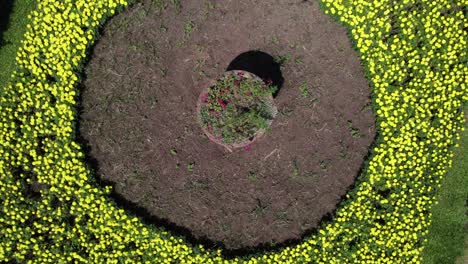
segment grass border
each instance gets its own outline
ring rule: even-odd
[[[28,16],[36,7],[36,0],[5,0],[11,2],[12,6],[11,12],[9,14],[0,14],[3,16],[8,16],[9,20],[5,31],[0,33],[0,89],[2,89],[7,83],[13,70],[17,67],[15,59],[18,48],[20,47],[23,36],[27,29],[27,24],[29,24],[30,20]]]
[[[444,264],[455,263],[457,259],[467,253],[468,227],[468,135],[468,124],[465,122],[465,131],[461,132],[460,147],[455,150],[454,165],[447,173],[438,192],[437,204],[435,204],[431,210],[432,214],[426,245],[423,251],[423,263],[428,264]],[[465,113],[467,113],[468,106],[465,106]]]

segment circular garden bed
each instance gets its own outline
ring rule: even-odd
[[[201,5],[199,1],[184,1],[183,7],[171,4],[155,6],[154,1],[142,1],[112,19],[105,28],[86,69],[86,79],[83,84],[80,132],[90,147],[90,156],[97,161],[97,176],[115,186],[118,196],[145,210],[151,216],[191,232],[195,238],[206,239],[233,249],[298,239],[306,232],[317,226],[324,217],[332,213],[359,173],[375,135],[374,120],[370,105],[370,90],[356,53],[350,45],[345,29],[324,14],[316,2],[280,3],[227,2],[220,4]],[[211,141],[197,121],[197,101],[201,93],[228,70],[247,70],[280,89],[273,96],[278,113],[262,137],[252,143],[231,151]]]

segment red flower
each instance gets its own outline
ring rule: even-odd
[[[247,151],[250,151],[251,149],[251,145],[248,145],[243,148]]]
[[[226,104],[223,100],[218,98],[218,102],[221,106],[224,112],[225,109],[226,111]]]
[[[208,98],[208,93],[204,93],[202,96],[202,100],[205,104],[206,103],[209,101]]]
[[[210,112],[216,117],[218,118],[222,115],[218,112],[212,111],[214,112]]]
[[[237,80],[235,80],[234,83],[235,86],[239,86],[240,82]]]

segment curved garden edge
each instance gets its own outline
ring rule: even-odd
[[[88,174],[89,172],[85,170],[81,169],[69,170],[65,167],[62,166],[62,169],[77,177],[77,179],[64,179],[62,184],[70,185],[75,187],[84,186],[82,189],[89,191],[89,194],[93,194],[100,198],[96,200],[98,201],[102,201],[98,203],[108,209],[115,215],[118,215],[122,220],[127,218],[123,212],[119,210],[114,209],[114,207],[107,205],[108,201],[104,202],[105,201],[100,199],[104,199],[101,192],[90,186],[86,185],[86,182],[92,182],[91,178],[86,177],[82,177],[78,176],[84,173]],[[145,252],[149,253],[150,247],[154,250],[160,249],[162,250],[156,252],[160,257],[164,257],[164,255],[159,255],[165,253],[162,249],[167,247],[162,246],[168,242],[165,242],[163,244],[161,238],[166,237],[167,234],[161,233],[161,236],[153,234],[149,235],[149,230],[138,224],[137,225],[141,228],[141,231],[132,230],[132,228],[128,227],[123,227],[122,232],[129,234],[133,234],[137,237],[146,238],[152,237],[155,244],[151,247],[146,244],[140,245],[147,250]],[[67,146],[68,150],[64,155],[68,155],[67,158],[62,160],[67,164],[73,166],[77,162],[72,160],[71,162],[66,160],[71,157],[71,153],[79,153],[80,149],[76,144],[71,143],[67,140],[74,138],[72,135],[65,132],[65,138],[60,142],[65,144],[62,146]],[[189,258],[193,260],[203,258],[200,256],[195,256],[198,254],[194,254],[193,251],[187,248],[183,244],[179,244],[178,240],[174,238],[167,238],[173,243],[169,242],[168,243],[173,245],[177,245],[176,247],[182,249],[180,253],[180,258]],[[314,247],[317,249],[317,247],[313,245],[318,244],[314,241],[316,243],[306,243],[305,247],[299,247],[299,250],[295,249],[285,249],[283,252],[286,260],[286,255],[289,257],[298,259],[300,257],[292,254],[301,254],[305,252],[300,249],[306,249]],[[13,173],[13,168],[4,163],[1,163],[2,167],[1,166],[2,177],[10,177],[7,179],[12,179]],[[61,194],[57,191],[60,191],[55,189],[50,192],[52,193],[50,198],[57,197],[61,201],[67,201],[67,197],[71,199],[69,194]],[[12,149],[12,146],[8,145],[9,146],[2,145],[1,151],[8,151],[12,153],[15,157],[19,157],[21,150]],[[101,247],[97,247],[97,251],[87,251],[90,255],[94,255],[94,257],[100,257],[102,258],[106,256],[100,254],[99,248],[105,246],[104,244],[99,244]],[[14,201],[15,198],[18,198],[18,203],[24,202],[19,197],[18,194],[14,194],[10,193],[6,193],[5,197],[8,197],[9,200]],[[325,240],[323,242],[318,242],[321,244],[320,248],[325,249],[329,249],[333,250],[333,247],[329,247],[332,245],[327,244]],[[91,222],[88,222],[88,226],[91,230],[100,231],[99,227]],[[335,236],[333,233],[328,232],[328,234],[325,232],[320,232],[320,235],[323,239],[326,235],[332,238]],[[20,187],[14,187],[16,183],[9,181],[6,183],[2,182],[2,184],[5,184],[13,189]],[[50,180],[51,185],[58,184],[57,179],[53,179],[45,177],[44,180]],[[17,93],[10,90],[6,92],[6,95],[2,93],[2,97],[14,95]],[[69,255],[63,254],[67,257],[73,257],[80,260],[79,256],[75,256],[74,254],[67,254]],[[270,259],[281,258],[277,255],[273,254],[268,256]],[[22,254],[22,250],[21,252],[16,253],[15,258],[21,259]],[[135,251],[138,251],[129,247],[128,250],[133,250],[134,256],[141,255]],[[86,200],[86,196],[81,193],[76,196]],[[61,190],[64,191],[68,190],[69,191],[73,189],[71,189],[62,187],[57,185],[59,189],[60,188],[64,188]],[[68,116],[64,116],[64,120],[68,121],[73,120]],[[109,227],[109,223],[103,221],[102,226]],[[108,238],[114,237],[107,231],[103,231],[107,233]],[[451,157],[450,153],[444,153],[444,157]],[[453,136],[457,135],[458,131],[451,131]],[[133,223],[138,221],[132,220],[124,220],[127,222]],[[321,255],[323,260],[327,259],[327,255]],[[409,254],[416,258],[418,254],[412,253]],[[68,123],[65,125],[60,126],[63,128],[67,128]],[[83,169],[84,165],[85,164],[78,162]],[[63,132],[61,133],[56,133],[61,137]],[[98,213],[94,208],[92,212]],[[20,78],[16,76],[16,80],[20,80]],[[61,168],[61,165],[57,165],[57,168]],[[2,194],[6,191],[2,188]],[[460,128],[460,124],[458,124],[457,128]],[[306,240],[306,242],[311,242],[311,240]],[[413,259],[410,255],[408,259]],[[96,206],[91,206],[90,209],[95,207]],[[23,225],[19,224],[17,225],[20,227]],[[12,237],[8,237],[7,239],[12,239]],[[86,203],[87,206],[92,204]],[[67,95],[66,91],[63,95]],[[15,206],[19,204],[13,203]],[[25,82],[26,86],[29,83]],[[443,175],[443,173],[438,175],[439,176]],[[116,254],[116,251],[111,253]],[[9,118],[7,117],[1,116],[4,118]],[[39,169],[38,172],[42,172]],[[29,214],[26,211],[25,214]],[[56,229],[56,226],[52,227]],[[115,236],[113,239],[117,239]],[[311,254],[315,256],[315,253]],[[11,257],[9,254],[7,257]],[[22,91],[16,92],[21,93]],[[22,205],[27,204],[26,202]],[[378,253],[378,248],[376,248],[377,251]],[[24,245],[23,243],[19,245]],[[5,257],[4,255],[0,257]],[[33,88],[32,86],[29,88]],[[259,257],[260,259],[263,257]],[[25,145],[29,146],[28,144]],[[4,134],[1,135],[4,136]],[[326,253],[321,254],[327,254]],[[39,6],[42,7],[44,6]],[[16,103],[18,102],[13,102]],[[432,194],[434,193],[429,193]],[[429,196],[432,197],[434,196]],[[102,216],[105,217],[107,216]],[[56,219],[59,220],[61,219]],[[156,230],[151,230],[154,231]],[[317,238],[319,237],[314,237]],[[3,244],[6,245],[8,244]],[[168,256],[170,255],[165,255]],[[157,256],[152,256],[155,257]]]

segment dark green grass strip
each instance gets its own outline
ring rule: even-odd
[[[442,183],[438,198],[439,204],[433,206],[432,211],[432,222],[427,238],[428,240],[423,255],[423,263],[428,264],[451,264],[456,263],[456,258],[460,262],[460,258],[467,249],[464,247],[468,231],[467,211],[468,185],[468,127],[465,123],[465,131],[461,134],[460,147],[456,149],[452,167],[448,172]],[[465,111],[468,111],[468,107],[465,107]]]
[[[6,85],[15,67],[15,59],[18,48],[21,44],[21,41],[26,30],[26,26],[29,22],[28,15],[36,6],[36,1],[32,0],[0,0],[0,90]]]

